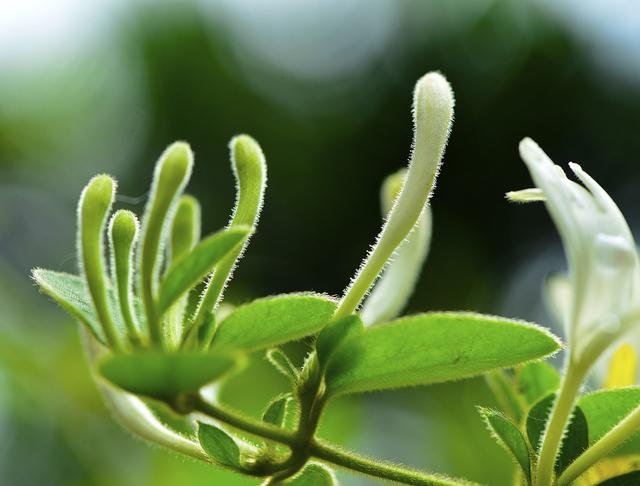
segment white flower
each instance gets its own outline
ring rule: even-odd
[[[528,190],[508,194],[509,199],[525,202],[536,200],[543,200],[560,234],[569,264],[569,286],[567,291],[571,298],[569,308],[561,312],[571,354],[573,360],[589,365],[612,343],[631,327],[635,319],[631,317],[640,310],[640,268],[632,234],[620,210],[604,189],[575,163],[570,163],[569,167],[584,186],[568,179],[562,169],[553,163],[535,142],[527,138],[520,143],[520,154],[531,174],[537,190]]]

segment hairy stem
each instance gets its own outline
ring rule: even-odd
[[[324,441],[311,437],[304,442],[299,435],[253,419],[209,403],[198,396],[194,405],[196,411],[244,432],[265,439],[274,441],[290,447],[293,455],[298,456],[297,451],[302,452],[305,456],[294,462],[303,464],[310,458],[314,457],[325,462],[357,472],[376,478],[401,484],[429,486],[456,486],[472,484],[427,473],[397,465],[378,461],[350,452],[345,451]]]
[[[535,482],[536,486],[552,486],[556,458],[559,451],[566,426],[588,367],[578,364],[568,357],[568,366],[558,396],[556,400],[543,438]]]

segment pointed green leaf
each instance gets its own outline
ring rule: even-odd
[[[521,423],[525,410],[526,403],[518,393],[516,387],[513,376],[504,370],[496,370],[486,373],[484,376],[487,384],[497,401],[505,415],[516,423]]]
[[[327,365],[326,364],[341,342],[351,337],[361,334],[364,330],[364,324],[361,318],[357,315],[353,314],[345,317],[330,321],[322,330],[319,334],[316,341],[316,350],[318,358],[323,365]]]
[[[530,405],[536,402],[543,397],[549,394],[557,391],[560,385],[560,374],[554,367],[545,362],[540,361],[526,364],[517,371],[517,383],[519,391]]]
[[[528,323],[497,317],[466,313],[427,313],[401,319],[368,329],[363,333],[344,342],[332,357],[326,373],[328,393],[332,395],[379,390],[454,380],[469,377],[493,370],[512,366],[551,354],[560,349],[560,344],[555,337],[543,329]]]
[[[598,486],[637,486],[640,482],[640,471],[634,471],[629,473],[628,473],[608,479],[602,482],[598,483]]]
[[[259,299],[237,308],[220,323],[213,340],[213,346],[227,346],[239,349],[254,350],[277,345],[313,334],[319,331],[331,317],[337,305],[334,300],[326,296],[315,294],[286,294]]]
[[[225,432],[218,428],[211,425],[199,422],[198,434],[198,438],[202,447],[214,462],[222,466],[237,469],[242,469],[240,461],[240,450],[234,439]]]
[[[181,393],[197,391],[203,386],[219,378],[230,371],[237,365],[239,360],[237,356],[228,352],[219,351],[215,353],[177,353],[173,354],[149,351],[130,354],[113,355],[108,357],[100,363],[98,368],[101,375],[114,384],[128,392],[157,399],[170,401]]]
[[[289,404],[292,399],[292,395],[290,393],[286,393],[277,397],[270,402],[262,416],[262,420],[267,423],[280,427],[283,426]]]
[[[588,426],[585,415],[580,407],[576,406],[574,409],[570,424],[562,443],[562,447],[556,465],[556,473],[559,474],[563,471],[581,454],[588,448],[589,438]]]
[[[538,451],[541,444],[541,439],[544,433],[547,421],[555,399],[555,394],[552,393],[541,399],[532,406],[526,418],[526,431],[529,442],[534,451]]]
[[[559,474],[568,466],[583,452],[587,449],[589,442],[589,434],[587,420],[580,406],[575,406],[570,422],[567,428],[555,466],[556,473]],[[548,395],[536,403],[530,410],[526,420],[526,426],[528,438],[531,445],[535,451],[539,449],[544,431],[555,400],[555,394],[553,393]]]
[[[531,478],[529,450],[525,439],[516,425],[503,415],[497,411],[486,408],[479,407],[479,411],[486,423],[490,431],[499,444],[508,451],[520,467],[526,478],[530,484]]]
[[[43,269],[33,269],[32,276],[42,292],[57,302],[66,312],[86,326],[91,333],[104,345],[108,345],[105,335],[99,322],[84,280],[79,276]],[[107,294],[116,327],[120,333],[125,333],[125,326],[121,319],[120,313],[116,312],[118,306],[115,294],[112,289],[108,288]],[[136,320],[141,330],[145,329],[145,322],[140,301],[134,298],[134,309],[136,316]]]
[[[267,359],[280,373],[289,378],[292,383],[296,383],[299,378],[299,371],[284,352],[277,348],[267,350],[266,357]]]
[[[333,473],[330,469],[323,465],[315,463],[307,464],[300,473],[284,483],[289,486],[333,486],[337,484],[336,480]]]
[[[246,238],[250,231],[248,227],[237,226],[233,228],[219,231],[203,240],[192,250],[174,262],[163,278],[158,301],[158,310],[161,316],[184,294],[211,272],[216,263]]]
[[[640,387],[630,387],[598,391],[584,395],[578,402],[586,417],[589,428],[589,442],[593,444],[608,432],[632,411],[640,405]],[[612,456],[640,454],[640,431],[631,436],[621,445],[608,455]]]

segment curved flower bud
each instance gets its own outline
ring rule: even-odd
[[[569,278],[571,286],[571,304],[569,312],[563,312],[563,319],[573,359],[588,366],[614,341],[629,328],[633,320],[625,318],[631,313],[636,312],[640,302],[637,297],[640,290],[640,270],[633,237],[625,220],[618,207],[602,187],[576,164],[570,163],[570,168],[583,185],[569,180],[562,169],[551,161],[538,145],[526,137],[520,144],[520,153],[537,187],[542,193],[539,198],[544,200],[548,210],[560,234],[569,264]]]

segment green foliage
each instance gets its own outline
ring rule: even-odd
[[[99,364],[99,370],[102,376],[117,386],[131,393],[171,402],[179,395],[188,392],[196,392],[203,386],[217,379],[234,369],[238,363],[238,359],[236,355],[227,352],[205,353],[165,353],[148,351],[131,354],[114,355],[107,358]]]
[[[316,333],[328,322],[336,307],[335,301],[325,296],[309,293],[307,294],[288,294],[258,299],[237,308],[223,320],[219,324],[214,337],[213,346],[232,347],[249,351],[275,346]]]
[[[318,358],[324,367],[328,363],[332,355],[341,343],[351,337],[356,336],[364,332],[364,324],[361,318],[357,315],[350,315],[329,322],[318,335],[315,346]]]
[[[640,388],[634,387],[598,391],[587,394],[580,398],[578,404],[583,411],[589,426],[589,443],[593,444],[611,430],[623,419],[640,405]],[[617,456],[636,454],[640,453],[640,432],[632,435],[620,446],[608,455]]]
[[[290,380],[294,385],[299,381],[299,371],[293,364],[285,353],[279,349],[275,348],[267,351],[266,356],[267,360],[282,374]]]
[[[62,272],[58,272],[42,269],[33,269],[32,276],[42,292],[56,301],[65,311],[85,325],[90,332],[103,344],[109,346],[92,302],[85,283],[80,277]],[[125,326],[118,313],[113,311],[117,310],[116,298],[112,290],[108,288],[107,293],[113,314],[116,327],[119,333],[125,333]],[[139,302],[134,302],[134,310],[136,314],[138,324],[144,329],[145,320]]]
[[[291,394],[287,393],[279,396],[275,398],[269,403],[262,416],[262,420],[267,423],[280,427],[283,427],[287,413],[287,409],[293,398]]]
[[[532,405],[548,394],[556,392],[560,385],[560,375],[557,370],[547,363],[539,361],[525,364],[517,371],[517,384],[519,392],[525,399],[528,404]]]
[[[251,230],[247,227],[239,226],[229,229],[220,231],[203,240],[188,253],[177,259],[167,271],[161,285],[157,306],[160,317],[185,293],[205,277],[222,258],[245,239]]]
[[[634,471],[629,473],[628,473],[608,479],[602,482],[598,483],[598,486],[635,486],[640,483],[640,471]]]
[[[240,450],[234,439],[221,429],[211,425],[199,422],[198,427],[198,439],[202,447],[212,460],[223,467],[227,467],[238,470],[242,469],[240,458]]]
[[[555,470],[558,475],[577,458],[589,446],[589,429],[586,418],[581,406],[576,406],[573,411],[573,415],[569,424],[562,444],[562,448],[555,464]],[[539,447],[551,412],[553,408],[556,394],[552,393],[543,398],[533,405],[526,419],[526,428],[529,441],[535,451],[539,451]]]
[[[350,469],[379,479],[408,484],[463,484],[452,479],[370,459],[329,444],[316,436],[327,399],[343,394],[443,382],[489,373],[489,381],[497,395],[503,395],[516,424],[492,409],[480,410],[490,429],[530,479],[532,461],[524,435],[517,426],[528,405],[558,388],[559,376],[550,366],[533,361],[557,352],[561,345],[553,335],[534,325],[520,321],[468,313],[427,313],[404,318],[366,329],[363,319],[370,325],[396,316],[409,298],[429,246],[431,215],[428,203],[442,159],[453,116],[453,93],[447,81],[439,73],[429,73],[418,81],[414,95],[415,146],[407,171],[393,175],[385,184],[383,202],[388,216],[375,246],[339,301],[318,293],[296,293],[260,298],[230,310],[221,304],[225,288],[257,225],[266,187],[266,162],[259,144],[247,135],[236,136],[230,143],[232,168],[237,184],[236,204],[227,227],[200,241],[200,205],[193,196],[182,195],[194,165],[189,145],[180,141],[168,147],[158,160],[138,239],[138,220],[132,212],[120,210],[112,216],[108,231],[110,246],[108,275],[104,248],[105,226],[115,195],[116,180],[104,175],[93,177],[81,195],[78,213],[78,246],[80,250],[80,277],[36,268],[32,274],[40,289],[86,326],[85,343],[89,360],[102,379],[97,382],[106,402],[129,430],[151,441],[187,456],[267,480],[267,484],[326,486],[336,484],[331,470],[313,460]],[[307,337],[308,353],[299,370],[280,349],[269,349],[266,359],[289,379],[290,392],[272,398],[259,421],[213,401],[205,386],[229,375],[253,351],[280,346]],[[558,463],[560,471],[584,450],[588,441],[586,421],[578,406]],[[551,405],[535,403],[526,422],[529,440],[539,440]],[[251,449],[219,427],[200,422],[195,430],[195,413],[258,441]],[[355,312],[382,271],[382,278],[359,313]],[[522,366],[514,376],[501,371],[512,366]],[[398,259],[388,267],[391,256],[397,253]],[[591,406],[591,420],[598,420]]]
[[[479,407],[479,411],[486,423],[492,435],[501,446],[507,450],[519,466],[529,483],[531,480],[529,449],[526,440],[516,425],[499,412],[491,409]]]
[[[368,329],[363,333],[345,341],[335,353],[327,369],[327,381],[328,393],[332,395],[379,390],[454,380],[472,376],[495,369],[507,367],[552,354],[560,348],[559,342],[547,332],[528,323],[490,316],[464,313],[430,313],[408,317]]]

